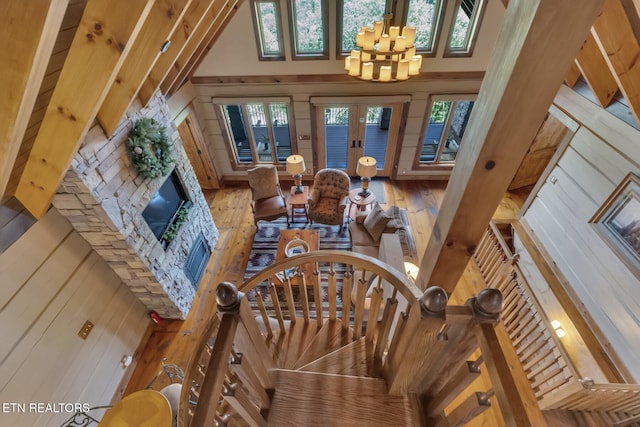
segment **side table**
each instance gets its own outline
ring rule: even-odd
[[[303,190],[302,193],[295,193],[295,186],[291,186],[290,195],[289,194],[288,202],[291,208],[291,223],[295,222],[295,217],[304,217],[306,223],[310,222],[309,221],[308,216],[308,208],[309,186],[302,186]]]
[[[370,191],[366,197],[363,197],[360,193],[363,191],[362,188],[357,188],[350,190],[349,195],[350,204],[349,209],[349,213],[348,218],[350,218],[353,205],[357,206],[356,207],[356,215],[355,219],[358,220],[358,218],[366,216],[367,207],[371,205],[377,200],[375,194]]]

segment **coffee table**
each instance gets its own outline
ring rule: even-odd
[[[285,258],[285,247],[291,240],[298,239],[304,240],[309,246],[309,251],[314,251],[319,250],[319,232],[316,230],[300,230],[289,229],[285,230],[281,230],[275,261],[279,261]],[[315,267],[314,263],[308,263],[301,266],[303,272],[307,277],[311,277]],[[297,275],[291,278],[291,285],[298,285],[299,278]],[[278,285],[282,285],[285,283],[276,277],[274,277],[274,284]],[[307,286],[312,285],[311,280],[307,280]]]

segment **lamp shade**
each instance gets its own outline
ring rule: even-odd
[[[304,160],[302,156],[297,154],[287,156],[286,163],[286,169],[289,174],[294,175],[300,174],[304,173],[305,169],[305,165]]]
[[[376,175],[377,171],[376,166],[376,159],[369,156],[364,156],[366,157],[361,157],[358,161],[356,172],[360,177],[366,178],[370,178]]]

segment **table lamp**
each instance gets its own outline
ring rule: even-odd
[[[365,198],[369,196],[368,186],[371,178],[377,174],[376,159],[372,157],[368,156],[363,156],[358,161],[356,172],[361,178],[362,184],[362,191],[358,194]]]
[[[304,160],[302,156],[297,154],[287,156],[286,163],[286,169],[289,174],[291,174],[294,179],[296,187],[295,189],[295,193],[303,193],[302,184],[302,174],[305,170],[305,165]]]

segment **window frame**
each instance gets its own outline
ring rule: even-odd
[[[270,104],[286,104],[287,108],[288,130],[291,149],[291,153],[295,155],[298,151],[293,110],[293,103],[290,97],[231,98],[213,97],[211,101],[214,107],[218,123],[230,163],[234,171],[245,171],[258,165],[271,164],[276,166],[280,172],[286,170],[286,160],[278,161],[277,149],[271,116]],[[257,144],[251,124],[244,123],[248,143],[251,150],[253,160],[250,162],[241,162],[238,156],[236,144],[223,110],[226,105],[239,105],[245,120],[249,120],[249,114],[247,108],[248,104],[262,104],[263,106],[265,117],[269,124],[267,131],[271,156],[271,161],[260,161]]]
[[[329,5],[327,0],[320,0],[322,9],[322,18],[323,22],[322,26],[323,32],[323,51],[319,53],[298,53],[297,48],[297,39],[295,7],[295,0],[288,0],[287,3],[289,27],[289,37],[291,48],[291,52],[292,60],[316,60],[329,59]]]
[[[463,0],[456,0],[456,2],[453,10],[454,12],[451,18],[449,30],[446,41],[443,56],[444,58],[451,57],[469,57],[473,56],[473,53],[480,29],[481,25],[488,2],[488,0],[476,0],[480,3],[479,6],[474,8],[473,16],[470,19],[471,32],[468,31],[466,37],[466,45],[463,49],[451,48],[450,46],[451,40],[453,36],[457,14]]]
[[[429,102],[424,117],[412,166],[413,170],[428,170],[439,169],[448,170],[452,169],[455,164],[457,159],[452,161],[441,161],[440,158],[445,146],[446,137],[448,136],[448,129],[451,123],[455,109],[453,105],[445,120],[444,124],[445,128],[440,138],[433,162],[421,162],[420,158],[424,145],[424,139],[426,135],[430,121],[433,106],[435,102],[448,101],[455,103],[461,101],[471,101],[476,102],[478,93],[464,93],[462,94],[432,94],[429,98]]]
[[[434,57],[436,56],[441,34],[440,34],[444,19],[448,0],[436,0],[438,3],[438,7],[436,10],[434,18],[435,20],[432,30],[431,45],[428,49],[418,49],[416,46],[416,53],[421,55],[424,57]],[[405,0],[402,12],[402,25],[407,25],[408,14],[409,12],[411,0]]]
[[[282,61],[286,60],[282,21],[282,15],[280,9],[280,5],[278,0],[251,0],[250,4],[251,8],[251,13],[254,32],[259,61]],[[258,13],[257,9],[258,5],[264,3],[269,3],[274,5],[276,16],[277,37],[280,48],[280,52],[276,54],[267,54],[262,51],[264,46],[262,37],[263,31],[262,22],[258,18]]]

